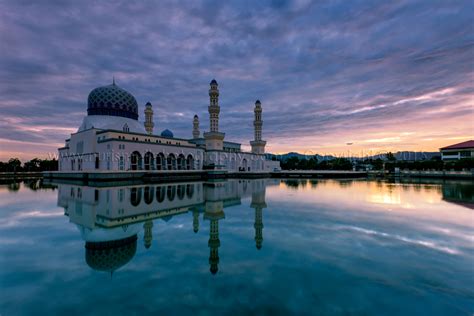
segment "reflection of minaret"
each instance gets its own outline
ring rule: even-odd
[[[151,247],[152,241],[152,230],[153,224],[152,220],[147,220],[144,224],[144,244],[146,249],[148,249]]]
[[[193,229],[194,233],[197,233],[199,230],[199,212],[196,210],[194,210],[193,213]]]
[[[251,207],[255,209],[255,221],[254,225],[255,231],[255,237],[256,247],[259,251],[262,247],[263,239],[263,217],[262,212],[264,207],[265,209],[267,206],[265,202],[265,190],[257,192],[252,193]]]
[[[210,271],[212,274],[216,274],[218,270],[219,257],[218,252],[218,248],[220,247],[219,232],[219,220],[225,218],[225,215],[223,211],[223,201],[206,201],[206,207],[204,215],[204,219],[210,220],[210,237],[208,243],[209,248],[210,246],[210,258],[209,256]]]

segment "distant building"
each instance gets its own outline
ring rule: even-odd
[[[458,160],[466,158],[474,158],[474,140],[470,140],[468,141],[467,141],[448,146],[441,148],[440,147],[441,156],[442,160]]]
[[[219,130],[219,112],[220,114],[218,82],[212,79],[209,91],[210,103],[208,107],[210,124],[208,132],[204,132],[202,138],[199,126],[199,119],[196,114],[192,120],[193,125],[192,138],[178,138],[167,128],[159,134],[154,133],[155,125],[153,119],[154,111],[150,102],[145,105],[145,123],[138,122],[138,105],[134,96],[116,85],[115,81],[110,85],[97,88],[91,91],[88,97],[87,114],[77,132],[72,134],[63,147],[59,149],[59,172],[78,172],[93,171],[98,172],[148,170],[189,170],[218,169],[230,172],[250,171],[257,172],[272,171],[279,167],[279,162],[269,161],[265,158],[265,149],[266,141],[262,140],[262,107],[260,101],[255,101],[254,116],[254,133],[255,139],[250,142],[252,148],[251,152],[241,151],[241,144],[224,140],[225,134]]]

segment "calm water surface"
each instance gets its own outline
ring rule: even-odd
[[[98,187],[67,184],[42,185],[37,182],[0,185],[0,315],[141,315],[149,313],[171,315],[245,314],[382,315],[474,315],[474,183],[441,182],[421,184],[330,180],[306,181],[268,180],[240,180],[210,183],[197,182],[165,185]]]

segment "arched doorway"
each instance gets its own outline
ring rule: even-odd
[[[135,151],[131,154],[130,163],[130,169],[133,170],[142,170],[142,158],[141,154],[137,151]]]
[[[147,152],[144,157],[144,169],[147,170],[153,170],[154,168],[154,157],[152,153],[151,152]]]
[[[176,170],[176,156],[173,154],[169,154],[167,160],[167,169],[170,170]]]
[[[166,170],[166,162],[165,157],[163,153],[159,153],[156,158],[156,170]]]
[[[184,155],[182,154],[180,154],[177,159],[177,169],[180,170],[185,170],[186,168],[186,160]]]
[[[186,163],[186,169],[188,170],[192,170],[196,169],[194,167],[194,159],[192,155],[191,154],[187,156]]]

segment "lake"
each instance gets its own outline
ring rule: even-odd
[[[473,315],[474,308],[474,182],[432,181],[421,183],[357,180],[298,180],[256,179],[145,185],[141,184],[84,186],[77,184],[60,184],[32,181],[0,185],[0,315],[133,315],[154,314],[177,315],[309,315]]]

